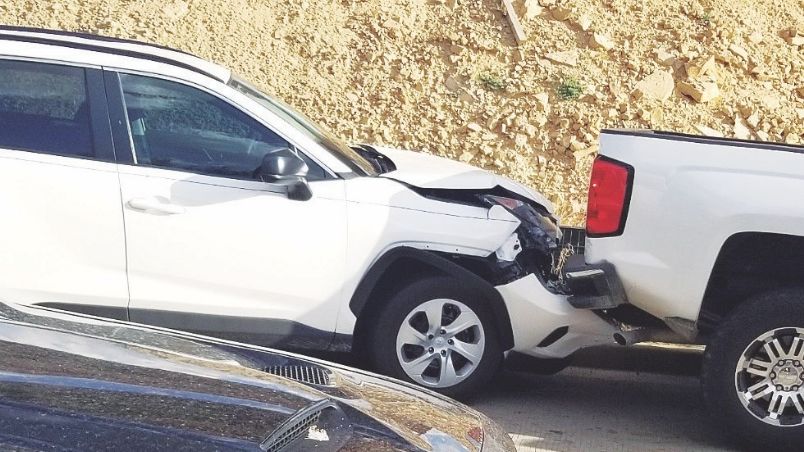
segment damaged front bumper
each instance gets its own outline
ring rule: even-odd
[[[508,240],[497,254],[498,276],[495,287],[502,297],[509,313],[514,340],[512,351],[539,358],[565,358],[581,348],[614,343],[614,334],[618,331],[617,327],[594,312],[572,304],[573,295],[562,270],[572,259],[566,258],[578,250],[562,241],[562,232],[557,226],[555,218],[531,205],[524,205],[510,210],[522,223],[515,233],[516,241]],[[510,260],[511,250],[507,248],[513,242],[515,247],[521,246],[521,251]]]
[[[567,295],[559,294],[549,291],[533,273],[508,284],[496,286],[508,309],[514,337],[513,351],[540,358],[565,358],[581,348],[614,343],[613,336],[618,330],[613,324],[598,316],[592,311],[574,308],[567,302]]]

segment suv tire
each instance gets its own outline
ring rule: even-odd
[[[804,413],[800,414],[790,395],[795,395],[800,405],[804,406],[804,343],[804,289],[788,289],[765,293],[751,298],[733,311],[723,322],[713,336],[704,354],[702,385],[705,399],[713,417],[719,420],[729,434],[736,434],[757,450],[800,450],[804,441]],[[785,404],[780,417],[771,412],[779,410],[782,400]]]
[[[375,367],[382,373],[417,384],[450,396],[469,393],[490,379],[499,369],[503,356],[493,315],[487,301],[468,285],[456,278],[438,277],[413,282],[390,298],[380,311],[370,338],[369,349]]]

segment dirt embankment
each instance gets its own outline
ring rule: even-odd
[[[93,32],[154,42],[189,51],[227,66],[316,119],[347,140],[391,145],[455,158],[501,173],[542,190],[556,205],[566,224],[582,223],[588,170],[599,130],[609,127],[650,128],[796,143],[804,142],[804,0],[514,0],[529,39],[518,46],[497,0],[295,0],[291,2],[256,0],[60,0],[48,1],[19,0],[0,3],[0,23]]]

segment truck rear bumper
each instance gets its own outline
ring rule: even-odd
[[[572,294],[568,299],[568,303],[578,309],[611,309],[628,302],[621,282],[613,265],[606,262],[595,264],[586,264],[583,255],[571,257],[564,268],[565,274],[565,280]]]
[[[514,351],[541,358],[562,358],[570,355],[579,349],[595,345],[612,344],[614,333],[618,331],[616,327],[589,310],[577,309],[568,303],[567,296],[555,294],[547,290],[535,275],[531,274],[514,282],[496,287],[506,304],[511,321],[514,338]]]

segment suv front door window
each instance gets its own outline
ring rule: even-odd
[[[283,148],[294,148],[291,144],[277,134],[223,100],[199,89],[175,82],[145,76],[121,74],[122,88],[137,164],[178,170],[207,175],[249,180],[253,180],[265,154]],[[310,168],[309,178],[316,180],[325,178],[324,170],[300,153]]]

